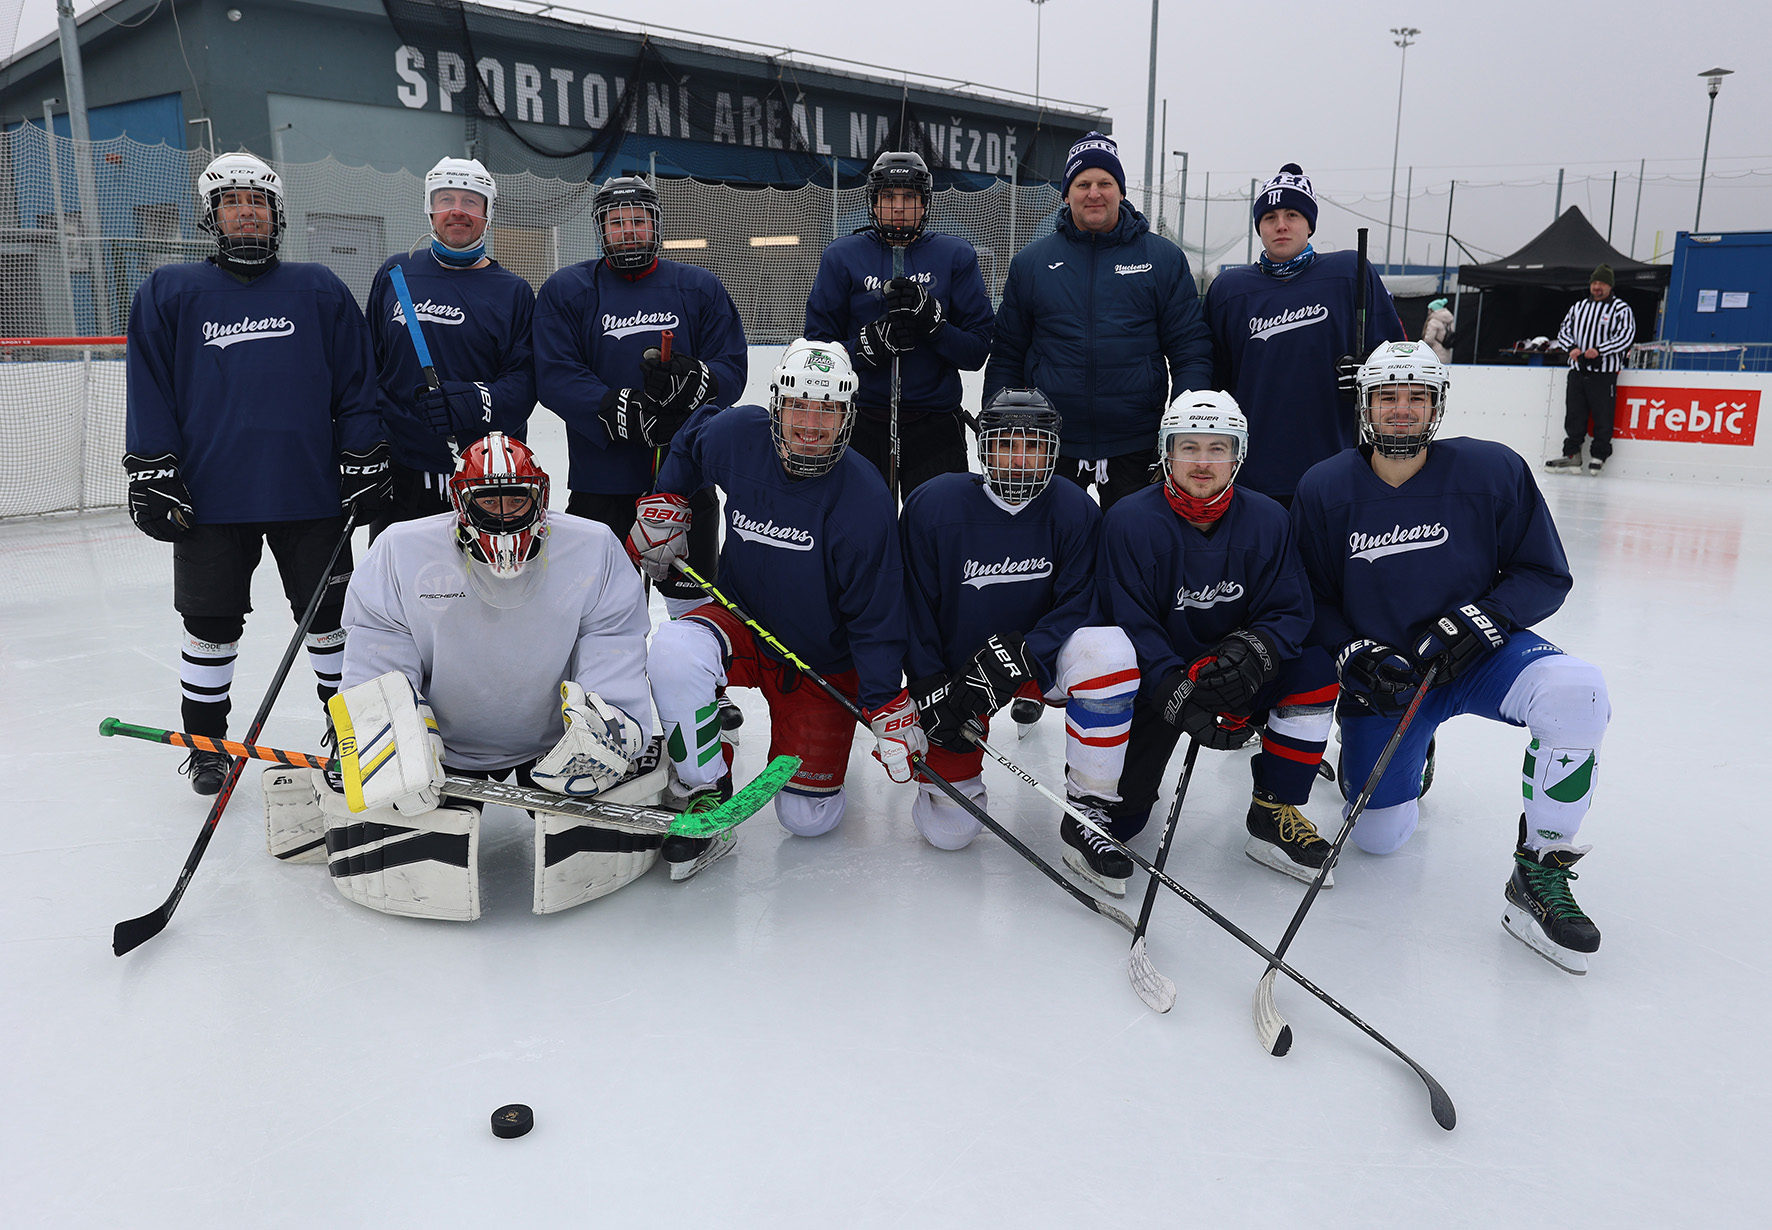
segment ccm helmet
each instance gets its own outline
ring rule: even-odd
[[[836,466],[846,448],[855,418],[854,396],[858,383],[845,348],[838,343],[810,341],[801,337],[788,346],[771,377],[770,422],[777,454],[790,476],[806,478],[821,476]],[[791,424],[784,420],[790,412],[795,418]]]

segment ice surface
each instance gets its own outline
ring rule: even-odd
[[[1248,1015],[1261,961],[1167,892],[1157,900],[1150,954],[1181,991],[1171,1015],[1146,1011],[1126,981],[1127,935],[1070,900],[991,836],[951,855],[921,845],[908,820],[909,799],[856,744],[848,819],[833,836],[790,839],[766,812],[746,824],[739,853],[683,885],[660,873],[559,917],[530,914],[530,826],[517,812],[489,809],[482,855],[485,916],[473,925],[394,920],[344,901],[320,868],[279,865],[265,853],[256,770],[244,780],[181,907],[166,932],[122,960],[110,955],[111,926],[162,901],[208,809],[175,772],[182,752],[95,735],[102,716],[176,726],[179,627],[170,603],[170,554],[116,514],[0,525],[0,861],[1,1217],[18,1227],[756,1226],[760,1227],[1763,1225],[1763,1148],[1772,1073],[1756,1033],[1772,1000],[1764,953],[1767,631],[1772,595],[1772,491],[1603,478],[1545,481],[1578,576],[1574,595],[1543,632],[1606,669],[1616,710],[1576,894],[1606,933],[1587,978],[1563,975],[1504,933],[1499,920],[1516,819],[1523,731],[1463,718],[1441,732],[1438,777],[1414,840],[1389,859],[1350,853],[1294,944],[1292,962],[1435,1074],[1458,1103],[1457,1131],[1436,1128],[1417,1077],[1351,1026],[1284,981],[1277,997],[1297,1036],[1283,1060],[1260,1051]],[[1243,857],[1248,757],[1206,752],[1188,798],[1170,872],[1261,939],[1276,940],[1304,889]],[[235,732],[243,731],[293,626],[267,560],[235,679]],[[1051,807],[988,765],[992,811],[1056,865],[1060,849]],[[263,741],[313,750],[322,725],[305,663],[298,662]],[[1062,723],[1052,714],[1008,753],[1051,783],[1061,780]],[[742,690],[741,774],[762,767],[768,717]],[[516,1142],[493,1138],[487,1116],[513,1100],[535,1108],[536,1130]],[[1309,813],[1333,832],[1333,788],[1320,785]]]

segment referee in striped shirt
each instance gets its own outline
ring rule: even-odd
[[[1582,464],[1580,454],[1591,418],[1593,437],[1589,452],[1588,473],[1598,476],[1612,451],[1617,376],[1635,339],[1636,323],[1630,307],[1613,293],[1616,278],[1611,266],[1603,264],[1594,269],[1589,285],[1590,297],[1570,307],[1560,328],[1556,343],[1568,351],[1570,367],[1566,392],[1565,437],[1561,456],[1546,461],[1548,470],[1578,473]]]

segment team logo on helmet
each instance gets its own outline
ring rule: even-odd
[[[831,373],[833,366],[833,360],[827,352],[820,350],[812,350],[807,356],[806,361],[808,365],[826,374]]]

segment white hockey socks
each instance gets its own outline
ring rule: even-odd
[[[632,718],[574,681],[561,683],[562,713],[566,728],[563,737],[534,767],[532,775],[538,787],[580,797],[594,795],[621,779],[646,743],[645,734]]]
[[[224,643],[207,641],[196,637],[188,629],[184,633],[181,649],[180,680],[186,725],[196,733],[219,735],[225,728],[225,717],[238,650],[238,640]],[[201,722],[192,719],[203,711],[200,706],[225,706],[215,711],[219,716],[216,722]],[[196,729],[199,725],[215,729]]]
[[[442,766],[443,746],[435,718],[428,705],[418,701],[405,674],[392,671],[337,693],[327,704],[337,738],[346,801],[353,813],[392,805],[408,816],[421,815],[438,805],[444,774]]]
[[[696,620],[672,620],[655,629],[648,654],[648,675],[666,742],[666,748],[681,784],[691,791],[712,786],[728,771],[719,740],[722,727],[716,690],[725,681],[720,640],[710,628]]]
[[[326,632],[308,632],[304,638],[308,659],[316,678],[321,699],[325,702],[338,691],[341,683],[344,648],[347,634],[345,629],[340,628]]]
[[[1140,681],[1135,651],[1127,635],[1117,627],[1082,627],[1066,640],[1058,655],[1058,677],[1054,699],[1065,698],[1067,791],[1073,797],[1090,797],[1111,803],[1120,800],[1119,781],[1126,757],[1133,708]]]
[[[1611,716],[1609,696],[1602,672],[1590,663],[1560,653],[1537,658],[1520,673],[1499,708],[1503,716],[1525,722],[1533,737],[1522,762],[1523,811],[1526,817],[1526,849],[1536,851],[1552,845],[1572,843],[1590,806],[1597,781],[1599,748]]]

